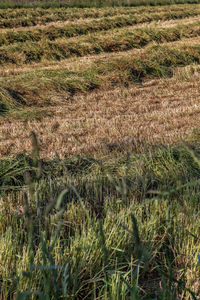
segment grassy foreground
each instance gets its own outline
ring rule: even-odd
[[[174,147],[151,147],[142,143],[126,155],[123,151],[103,160],[78,156],[63,160],[44,161],[39,159],[39,151],[36,138],[33,133],[33,150],[31,158],[22,153],[12,158],[0,159],[0,185],[1,189],[0,202],[1,207],[0,218],[1,229],[0,246],[1,284],[0,299],[73,299],[199,299],[200,291],[199,279],[200,271],[198,256],[200,252],[199,231],[199,185],[200,163],[199,158],[200,151],[199,132],[189,138],[186,144]]]

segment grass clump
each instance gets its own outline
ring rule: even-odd
[[[0,116],[7,114],[10,112],[11,112],[18,108],[21,108],[24,103],[23,104],[23,100],[19,97],[17,95],[13,90],[8,88],[4,89],[5,88],[0,88]]]

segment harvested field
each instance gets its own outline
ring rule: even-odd
[[[158,3],[152,0],[94,1],[63,1],[54,2],[14,1],[6,3],[0,2],[0,223],[0,258],[1,272],[0,299],[33,300],[37,299],[54,300],[60,299],[123,300],[198,300],[200,296],[199,188],[200,168],[200,6],[199,1],[174,1],[162,0]]]
[[[199,25],[198,16],[189,18],[183,23],[170,20],[166,23],[165,19],[170,7],[159,7],[161,11],[159,25],[151,22],[151,26],[139,28],[135,25],[117,29],[110,29],[105,31],[85,34],[81,32],[77,37],[69,38],[69,31],[67,25],[56,27],[46,27],[37,31],[20,32],[10,31],[0,34],[0,60],[3,65],[0,69],[1,78],[2,100],[5,106],[2,116],[2,121],[5,125],[5,130],[2,134],[5,141],[1,145],[1,153],[13,154],[8,142],[15,138],[11,135],[8,140],[5,134],[12,119],[12,127],[15,128],[14,123],[26,121],[26,127],[28,117],[31,128],[36,121],[35,128],[44,122],[49,123],[45,128],[48,132],[53,123],[61,118],[60,122],[64,125],[62,117],[69,114],[68,108],[77,111],[76,117],[71,119],[76,120],[82,119],[87,121],[87,111],[82,115],[78,99],[88,102],[92,97],[95,104],[102,92],[106,100],[110,95],[110,89],[114,88],[114,91],[125,91],[125,94],[132,94],[133,90],[142,98],[130,105],[132,95],[128,101],[126,97],[121,96],[119,100],[125,103],[127,114],[121,116],[128,120],[124,123],[125,129],[130,121],[130,126],[135,129],[132,133],[134,137],[141,126],[137,119],[140,118],[140,113],[135,116],[134,109],[146,106],[145,123],[152,122],[151,106],[144,104],[139,105],[145,97],[143,85],[156,78],[154,88],[148,96],[153,97],[159,89],[163,89],[163,82],[170,82],[173,90],[178,86],[186,90],[185,85],[180,79],[158,79],[162,77],[173,77],[178,66],[185,73],[185,68],[195,70],[195,80],[192,71],[190,80],[194,83],[198,82],[196,78],[198,71],[194,64],[200,64],[199,35]],[[96,134],[95,140],[93,135],[90,137],[90,131],[94,131],[92,126],[85,131],[86,141],[81,143],[81,147],[72,145],[61,151],[61,156],[77,153],[90,149],[97,149],[102,142],[101,134]],[[180,131],[176,128],[170,130],[170,134],[164,125],[160,133],[155,135],[159,139],[165,136],[175,136],[172,140],[193,128],[198,127],[198,117],[192,120],[192,127],[184,121],[187,130],[180,125]],[[18,126],[20,131],[15,129],[15,137],[22,143],[27,151],[30,146],[30,141],[27,148],[27,140],[22,133],[25,127]],[[184,93],[181,89],[175,101],[180,108],[187,109],[179,98]],[[157,112],[162,120],[162,112],[167,105],[162,106],[162,100],[159,100],[159,111]],[[120,136],[108,134],[110,143],[117,141]],[[106,122],[105,105],[102,101],[103,112],[102,123]],[[146,15],[150,8],[137,8]],[[31,39],[36,39],[36,42],[29,42],[26,35],[31,33]],[[95,114],[96,108],[91,105],[94,116],[93,120],[97,119],[101,122]],[[59,145],[62,144],[62,134],[63,128],[59,135]],[[48,134],[42,132],[42,138],[49,139]],[[18,153],[17,141],[14,148],[13,153]],[[182,10],[186,16],[188,12],[182,5]],[[18,36],[25,42],[16,42]],[[90,138],[94,141],[96,145],[90,145]],[[104,16],[100,20],[100,24],[104,24]],[[88,21],[86,17],[84,26],[88,26]],[[195,110],[198,116],[198,110],[194,101]],[[47,147],[43,155],[48,156]],[[190,102],[190,110],[193,110],[193,104]],[[120,112],[114,117],[120,119]],[[41,119],[35,121],[34,115]],[[198,6],[192,10],[198,12]],[[118,20],[119,16],[115,16],[113,20]],[[116,101],[112,101],[115,110]],[[47,116],[43,113],[47,107]],[[177,118],[179,113],[176,108],[173,113],[177,112]],[[177,6],[174,6],[174,11],[177,12]],[[84,27],[83,19],[80,28]],[[141,109],[141,114],[144,119],[144,113]],[[99,18],[95,24],[98,27]],[[54,156],[50,150],[49,156]],[[155,60],[159,52],[159,59]],[[16,118],[23,118],[17,122]],[[83,58],[74,58],[79,55]],[[121,9],[116,7],[116,11]],[[140,18],[144,18],[141,13]],[[123,135],[127,135],[123,130]],[[61,117],[59,111],[62,111]],[[64,148],[59,146],[58,149]]]
[[[38,116],[36,120],[5,120],[0,121],[1,134],[2,138],[1,147],[1,155],[8,155],[20,152],[21,147],[27,151],[31,148],[30,133],[33,129],[40,137],[40,146],[42,157],[55,157],[56,153],[62,157],[66,157],[76,154],[96,153],[101,148],[112,148],[119,147],[116,145],[134,141],[134,137],[138,137],[150,143],[164,144],[166,143],[171,144],[175,142],[178,137],[186,138],[191,132],[191,128],[198,127],[200,120],[200,105],[199,101],[200,89],[199,83],[200,75],[198,74],[200,68],[190,73],[197,73],[188,80],[187,75],[187,69],[181,70],[184,76],[185,71],[187,80],[180,81],[180,74],[171,79],[155,80],[145,83],[141,87],[135,86],[128,88],[116,88],[111,91],[106,91],[93,92],[88,95],[78,95],[74,97],[72,101],[61,94],[52,96],[57,106],[48,106],[50,116],[40,115],[38,112],[45,110],[42,108],[37,112]]]

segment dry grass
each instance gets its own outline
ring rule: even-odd
[[[170,20],[162,21],[162,20],[139,24],[135,25],[134,28],[151,28],[155,27],[164,28],[170,28],[176,25],[181,25],[192,24],[192,23],[200,21],[200,16],[196,16],[194,17],[189,17],[177,20]],[[133,29],[133,26],[130,26],[130,28],[132,27]],[[129,29],[129,27],[126,28]]]
[[[188,134],[195,128],[199,126],[200,112],[199,96],[200,92],[199,82],[200,76],[197,74],[184,81],[180,80],[176,76],[171,79],[149,81],[140,86],[135,85],[128,89],[121,88],[117,88],[112,91],[101,91],[92,93],[86,96],[84,95],[75,97],[71,103],[63,104],[65,95],[57,95],[58,106],[49,108],[53,113],[53,118],[45,118],[41,120],[34,120],[25,122],[6,119],[0,121],[0,128],[1,141],[0,152],[2,156],[17,153],[23,149],[31,152],[31,145],[29,135],[33,129],[38,135],[40,139],[41,153],[43,157],[55,157],[57,154],[62,157],[71,155],[77,153],[97,153],[101,147],[109,151],[115,149],[118,143],[123,145],[133,143],[135,139],[139,138],[149,142],[158,143],[172,143],[181,137],[185,137]]]

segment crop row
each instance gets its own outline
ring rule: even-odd
[[[146,14],[159,13],[172,15],[172,19],[183,15],[183,17],[188,16],[193,16],[198,14],[200,7],[199,5],[189,6],[181,6],[174,5],[169,7],[160,7],[156,8],[148,7],[142,7],[137,9],[133,8],[114,8],[104,9],[106,8],[98,9],[71,9],[39,10],[34,11],[30,10],[17,10],[17,12],[9,11],[0,11],[0,28],[10,28],[21,27],[34,26],[38,24],[47,24],[51,22],[64,21],[71,21],[82,18],[95,18],[108,17],[121,15],[133,15],[137,23],[138,15]]]
[[[127,9],[129,8],[110,8],[109,10],[103,9],[65,9],[31,10],[18,10],[17,12],[13,12],[13,10],[8,13],[2,10],[0,13],[1,20],[0,21],[0,28],[10,28],[19,27],[34,26],[38,24],[47,24],[51,22],[64,21],[71,21],[82,18],[96,18],[114,16],[120,14],[136,14],[137,12],[135,8]],[[152,12],[152,8],[146,11],[148,12]],[[141,9],[141,12],[145,10]]]
[[[32,0],[10,0],[4,1],[6,0],[0,0],[0,9],[17,8],[38,8],[38,7],[46,9],[49,8],[60,8],[58,7],[67,8],[82,8],[105,7],[114,7],[118,6],[125,7],[151,6],[163,5],[180,4],[187,4],[185,3],[194,4],[199,3],[199,0],[80,0],[63,0],[59,1],[53,0],[54,1]]]
[[[96,20],[93,20],[89,22],[82,22],[75,24],[67,24],[62,27],[57,27],[53,26],[41,29],[30,31],[11,31],[5,32],[0,34],[0,46],[6,45],[19,42],[24,42],[31,41],[37,42],[41,40],[48,40],[52,41],[59,38],[65,38],[74,37],[79,35],[83,35],[96,32],[105,31],[116,28],[120,28],[137,24],[147,22],[162,20],[180,19],[191,16],[195,16],[199,14],[200,8],[196,10],[177,12],[174,13],[168,12],[137,15],[124,15]]]
[[[0,10],[0,18],[9,20],[10,19],[15,19],[25,17],[29,18],[34,17],[34,18],[38,17],[58,15],[64,16],[69,16],[72,20],[78,18],[96,17],[111,16],[119,14],[134,13],[149,13],[157,11],[161,12],[166,11],[178,11],[186,9],[191,9],[191,5],[172,5],[167,7],[157,6],[159,7],[144,6],[135,8],[133,7],[115,7],[103,8],[105,7],[99,8],[65,8],[43,9],[39,8],[35,9],[16,9]],[[193,5],[193,9],[199,6],[199,4]]]
[[[30,103],[31,98],[31,105],[37,105],[47,101],[49,93],[55,92],[66,92],[71,95],[82,92],[88,92],[94,89],[105,88],[109,88],[118,85],[123,85],[127,86],[132,82],[139,82],[148,78],[172,77],[175,67],[181,67],[193,64],[200,64],[200,45],[188,46],[181,46],[174,48],[165,46],[158,46],[151,47],[136,57],[129,54],[129,56],[122,56],[119,58],[113,58],[102,60],[97,60],[82,70],[70,71],[66,69],[49,69],[47,70],[37,69],[33,72],[27,72],[17,76],[9,77],[9,85],[6,78],[1,78],[1,104],[10,107],[12,102],[15,102],[15,106],[22,104]]]
[[[200,22],[196,22],[191,24],[179,26],[179,25],[169,28],[152,28],[130,29],[121,29],[118,31],[110,31],[105,34],[96,34],[67,40],[68,39],[60,39],[53,41],[46,42],[45,38],[39,43],[32,42],[7,46],[0,49],[0,63],[5,64],[9,63],[14,64],[21,65],[34,62],[38,62],[46,60],[60,60],[75,56],[80,57],[97,54],[105,52],[112,52],[125,51],[137,48],[141,48],[152,42],[161,43],[177,41],[183,38],[189,38],[198,37],[200,34]]]

